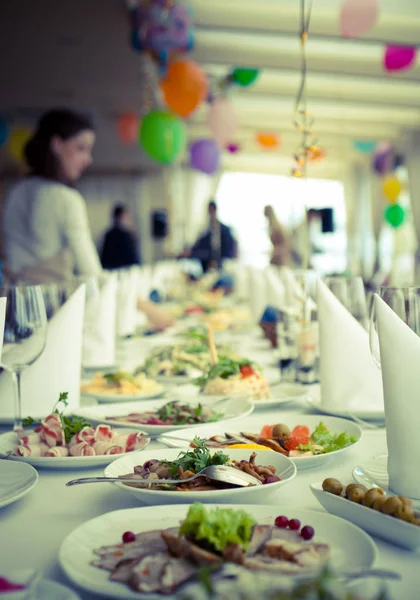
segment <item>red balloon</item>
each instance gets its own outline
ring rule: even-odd
[[[127,112],[120,116],[117,122],[117,130],[120,140],[127,144],[133,143],[137,140],[138,134],[139,121],[139,117],[133,113]]]
[[[340,28],[342,36],[348,38],[357,37],[361,34],[366,32],[374,26],[377,20],[378,14],[378,5],[377,0],[343,0],[340,16]]]
[[[384,66],[387,71],[398,71],[408,69],[412,67],[415,61],[417,53],[417,47],[401,46],[396,46],[388,45],[385,50],[384,59]]]

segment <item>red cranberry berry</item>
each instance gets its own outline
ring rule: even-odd
[[[136,539],[136,534],[130,531],[126,531],[122,536],[122,540],[124,544],[134,542]]]
[[[289,522],[288,526],[290,530],[297,531],[300,529],[301,524],[299,520],[297,519],[291,519]]]
[[[287,528],[288,524],[289,526],[289,521],[287,517],[285,516],[278,516],[275,520],[275,526],[281,528]]]
[[[315,532],[313,527],[307,525],[302,528],[301,533],[302,538],[307,541],[312,539],[314,536],[314,534]]]

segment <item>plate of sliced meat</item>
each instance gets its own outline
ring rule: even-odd
[[[203,588],[198,582],[204,568],[215,597],[233,597],[240,587],[245,585],[248,597],[269,598],[274,590],[285,590],[284,586],[296,584],[300,577],[318,576],[328,562],[329,567],[338,573],[351,570],[357,572],[372,567],[377,553],[375,543],[365,532],[347,521],[325,513],[286,506],[244,505],[220,505],[195,503],[190,505],[155,506],[121,510],[104,514],[79,526],[64,540],[59,553],[59,561],[67,576],[79,586],[102,597],[159,600],[164,594],[173,598],[199,598]],[[220,595],[219,585],[230,585],[231,594]]]

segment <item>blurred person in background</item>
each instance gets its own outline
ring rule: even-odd
[[[140,256],[137,237],[132,228],[130,214],[127,206],[120,204],[116,204],[112,212],[113,226],[106,232],[101,253],[101,261],[104,269],[116,269],[128,267],[141,264]]]
[[[52,109],[40,118],[36,131],[25,147],[24,154],[29,171],[29,175],[13,186],[7,196],[3,222],[3,233],[6,278],[13,283],[63,283],[71,281],[75,275],[99,276],[103,273],[100,261],[90,231],[85,200],[74,187],[77,181],[92,162],[92,151],[95,140],[94,129],[89,117],[67,109]],[[151,303],[139,298],[137,305],[159,329],[172,325],[172,319]]]
[[[219,221],[217,214],[217,206],[214,201],[210,201],[208,205],[208,226],[204,234],[199,237],[191,249],[191,257],[200,260],[204,272],[214,269],[218,269],[222,267],[223,259],[231,259],[236,257],[237,249],[236,241],[229,227]]]
[[[268,225],[268,231],[271,243],[272,243],[272,248],[270,260],[270,264],[277,266],[290,266],[290,250],[291,252],[289,235],[287,231],[277,218],[272,206],[268,205],[264,209],[264,214],[267,219]]]

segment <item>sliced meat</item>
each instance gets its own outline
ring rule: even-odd
[[[172,534],[165,530],[162,534],[162,539],[166,542],[168,551],[175,557],[183,557],[188,558],[199,565],[213,565],[222,562],[222,558],[216,554],[205,550],[192,542]]]
[[[302,542],[293,542],[285,540],[272,540],[267,543],[265,548],[268,555],[273,558],[283,561],[293,563],[301,567],[315,569],[320,567],[329,559],[329,546],[326,544]]]
[[[232,543],[227,545],[223,552],[223,559],[227,562],[238,564],[243,564],[244,560],[244,555],[245,557],[244,551],[239,544]]]
[[[272,537],[273,527],[268,525],[258,525],[254,527],[246,556],[250,558],[259,552]]]
[[[121,561],[115,568],[112,572],[110,576],[110,580],[122,583],[128,583],[131,579],[133,575],[133,569],[141,559],[139,558],[134,558]]]
[[[141,592],[153,592],[160,593],[162,586],[161,582],[164,570],[170,558],[167,552],[160,552],[162,553],[150,554],[150,553],[139,561],[132,569],[132,575],[129,582],[131,587],[135,590]]]
[[[167,594],[171,593],[178,587],[196,575],[198,571],[196,566],[187,560],[178,557],[178,559],[171,557],[163,570],[161,584],[161,592]]]
[[[69,449],[65,446],[56,446],[49,448],[46,452],[45,450],[44,456],[49,457],[65,457],[69,455]]]
[[[166,547],[165,543],[162,539],[162,530],[153,530],[151,531],[147,531],[136,534],[136,540],[130,543],[113,545],[103,546],[94,550],[94,553],[99,556],[103,556],[124,550],[128,550],[134,547],[140,548],[144,544],[151,553],[160,551]],[[178,534],[179,528],[175,527],[176,528],[170,528],[164,531],[174,535]]]
[[[280,560],[275,559],[265,555],[258,555],[253,558],[245,559],[244,563],[244,567],[250,570],[259,571],[264,571],[287,574],[291,574],[302,571],[302,568],[296,564]]]

